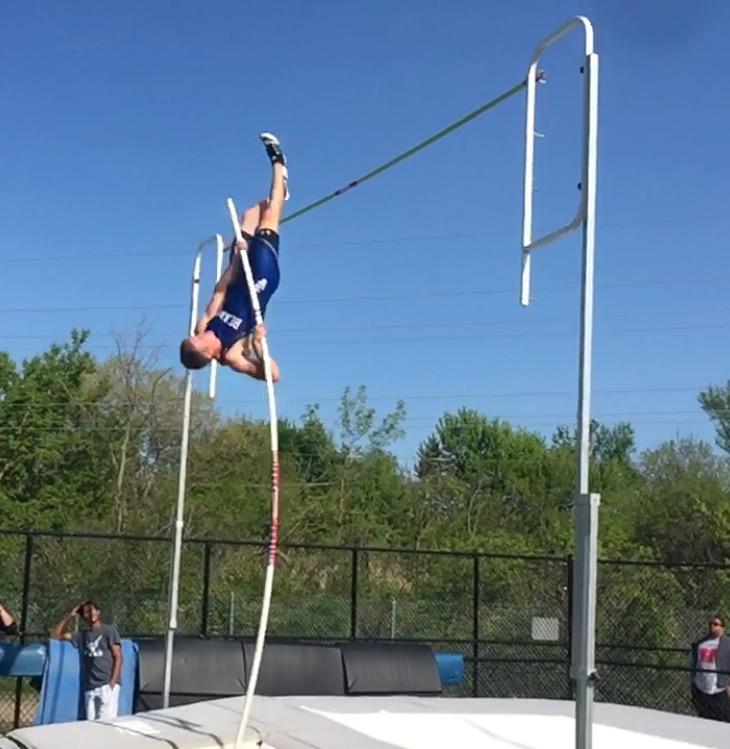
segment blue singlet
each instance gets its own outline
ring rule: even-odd
[[[239,340],[251,334],[255,327],[255,320],[244,272],[239,260],[237,264],[237,271],[233,280],[228,287],[221,310],[215,318],[208,324],[207,329],[213,332],[220,341],[225,352]],[[258,233],[248,243],[248,256],[257,292],[262,315],[265,315],[267,304],[279,285],[280,276],[278,258],[279,235],[273,232]]]

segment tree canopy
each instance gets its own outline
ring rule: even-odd
[[[444,413],[419,447],[415,466],[402,465],[394,450],[402,434],[407,405],[398,401],[380,415],[369,403],[364,385],[342,392],[336,428],[328,429],[315,402],[307,407],[300,419],[283,419],[279,425],[282,468],[283,538],[300,541],[567,554],[572,548],[572,506],[575,487],[575,436],[572,426],[559,426],[550,439],[467,407]],[[121,342],[115,355],[101,362],[85,350],[89,332],[74,330],[69,339],[17,365],[7,353],[0,353],[0,510],[3,527],[166,533],[170,528],[177,482],[182,373],[158,368],[153,357],[142,357],[139,341]],[[591,485],[602,494],[601,553],[670,561],[685,560],[724,562],[730,555],[730,382],[698,393],[699,403],[717,429],[717,447],[691,439],[671,440],[637,455],[632,424],[592,425]],[[186,526],[188,534],[249,538],[261,537],[267,517],[269,467],[267,425],[240,415],[223,416],[201,395],[193,399]],[[234,452],[241,460],[223,459]]]

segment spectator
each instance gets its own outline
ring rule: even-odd
[[[82,651],[82,672],[81,676],[85,699],[86,715],[88,720],[108,719],[117,717],[122,660],[121,640],[116,626],[102,623],[100,607],[94,602],[89,600],[76,607],[63,618],[52,630],[50,635],[52,639],[73,641]],[[88,627],[74,634],[67,631],[70,622],[79,616]]]
[[[693,705],[699,717],[721,721],[730,722],[730,638],[725,633],[725,621],[723,617],[716,615],[710,618],[707,635],[693,644],[691,650],[692,684],[691,688]]]
[[[0,601],[0,639],[5,635],[18,635],[18,629],[17,624],[12,614],[5,608]]]

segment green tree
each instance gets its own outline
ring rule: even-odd
[[[605,556],[646,556],[651,558],[651,552],[638,546],[629,518],[636,502],[640,502],[643,488],[643,479],[635,461],[635,437],[633,427],[625,421],[610,427],[593,420],[590,427],[591,451],[589,467],[589,482],[590,490],[601,494],[601,505],[599,531],[599,543],[600,553]],[[561,488],[572,504],[575,495],[577,474],[576,451],[577,444],[576,431],[561,425],[553,435],[551,453],[551,467],[554,477],[554,485]]]
[[[338,484],[335,497],[335,506],[329,509],[339,536],[338,541],[344,543],[369,543],[384,542],[389,534],[387,519],[392,519],[391,508],[402,500],[403,484],[398,465],[393,455],[387,452],[388,447],[403,436],[402,424],[406,411],[403,401],[397,402],[394,410],[378,420],[376,410],[368,404],[366,386],[360,386],[354,394],[349,386],[343,393],[338,410],[339,454]]]
[[[590,448],[591,460],[590,464],[591,490],[605,492],[615,488],[622,489],[637,478],[637,472],[633,460],[635,449],[635,431],[629,423],[622,422],[613,426],[603,425],[593,419],[590,428]],[[575,456],[577,445],[576,431],[561,425],[555,432],[552,440],[553,448],[559,451],[564,450]]]
[[[629,511],[635,540],[639,545],[651,547],[657,559],[668,562],[699,562],[724,563],[730,556],[730,466],[713,452],[710,444],[692,439],[682,439],[663,443],[658,448],[646,451],[641,457],[640,467],[645,483],[640,499]]]
[[[730,456],[730,380],[723,386],[711,386],[699,394],[698,399],[703,409],[715,425],[717,435],[716,440],[718,446]]]
[[[112,518],[111,524],[116,532],[145,530],[159,532],[169,527],[172,517],[179,463],[179,450],[182,424],[183,380],[168,368],[162,369],[157,366],[157,354],[143,346],[144,334],[139,332],[130,340],[118,338],[116,354],[97,367],[97,376],[108,385],[100,405],[98,418],[106,434],[107,459],[113,478],[110,496]],[[218,424],[218,417],[211,402],[203,394],[194,391],[191,408],[191,440],[193,444],[213,438]]]
[[[6,526],[65,527],[78,518],[92,519],[103,515],[107,506],[110,472],[104,449],[103,433],[99,432],[96,418],[98,405],[108,390],[108,383],[100,379],[93,380],[97,365],[92,356],[82,349],[88,338],[87,331],[73,331],[69,343],[51,346],[48,351],[24,361],[18,371],[5,355],[0,360],[0,425],[0,513]]]
[[[418,451],[416,474],[427,489],[423,500],[430,502],[432,511],[455,528],[465,545],[476,545],[483,538],[498,531],[507,531],[520,535],[530,535],[548,545],[554,540],[556,523],[563,508],[553,503],[550,469],[550,456],[544,441],[539,435],[516,429],[506,422],[490,418],[471,409],[461,409],[455,414],[445,414],[439,421],[433,434],[424,441]]]

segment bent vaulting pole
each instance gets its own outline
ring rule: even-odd
[[[261,341],[269,412],[271,453],[271,480],[272,492],[269,546],[262,605],[254,655],[236,741],[236,747],[245,747],[244,738],[249,718],[261,663],[268,621],[273,588],[273,583],[278,547],[279,515],[279,487],[280,481],[278,447],[278,425],[275,392],[272,376],[271,363],[267,340],[264,336]],[[241,258],[257,327],[263,324],[258,298],[247,252],[242,251]],[[243,241],[238,215],[233,200],[229,198],[227,204],[230,218],[238,243]]]
[[[163,686],[163,707],[169,707],[172,672],[172,662],[175,632],[177,628],[177,620],[184,517],[187,465],[192,397],[192,385],[193,371],[187,370],[185,379],[178,487],[171,570],[169,584],[168,624],[166,639]],[[188,335],[194,334],[198,313],[201,272],[203,251],[210,243],[215,243],[217,255],[216,266],[216,280],[220,277],[223,249],[223,240],[219,233],[200,243],[197,249],[192,272],[190,312]],[[211,369],[211,377],[209,391],[211,399],[215,394],[215,372]]]
[[[580,227],[582,231],[582,289],[581,293],[576,453],[578,478],[575,505],[575,570],[573,592],[573,638],[571,658],[571,676],[575,684],[576,703],[575,742],[577,749],[592,749],[592,738],[595,668],[595,638],[599,493],[591,493],[589,487],[594,282],[598,129],[598,85],[599,59],[594,50],[594,34],[591,22],[583,16],[570,20],[537,46],[528,66],[525,136],[525,169],[524,173],[521,302],[525,307],[530,304],[531,256],[535,249],[545,246]],[[583,124],[581,192],[577,212],[569,223],[538,238],[533,237],[534,156],[537,67],[539,59],[546,48],[575,28],[582,30],[584,36],[583,89]]]

